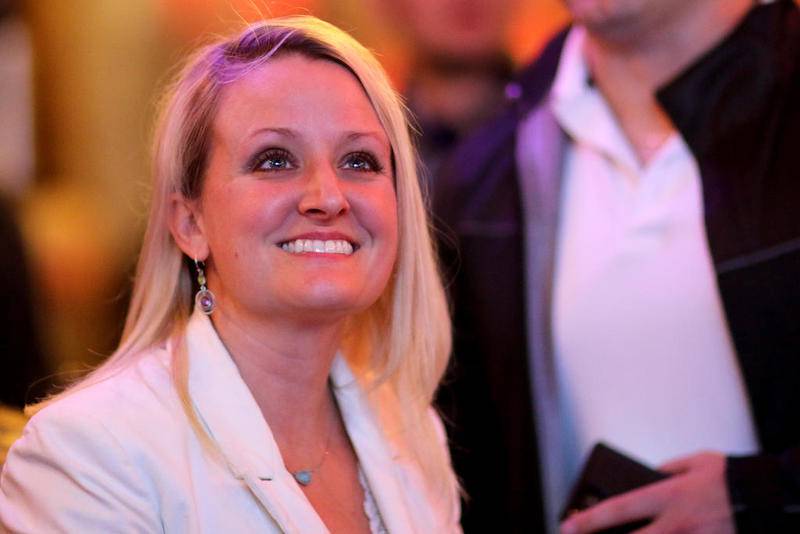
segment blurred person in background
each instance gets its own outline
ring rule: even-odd
[[[459,501],[443,429],[430,404],[450,353],[450,329],[444,290],[439,279],[407,125],[400,101],[375,58],[349,36],[316,18],[300,17],[255,23],[236,36],[200,49],[183,69],[166,98],[154,144],[154,195],[126,326],[119,348],[102,366],[68,390],[42,404],[9,454],[0,479],[0,525],[13,532],[206,531],[261,532],[459,532]]]
[[[506,47],[506,34],[517,0],[380,0],[381,7],[388,21],[401,28],[409,48],[410,58],[409,76],[405,91],[408,103],[421,132],[418,142],[421,159],[425,166],[425,177],[434,177],[441,161],[465,134],[495,113],[503,102],[504,89],[513,72],[513,63]]]
[[[41,381],[46,373],[33,307],[34,298],[26,253],[11,205],[0,196],[0,404],[20,408],[39,399],[43,393],[41,389]]]
[[[557,531],[558,518],[589,449],[601,440],[672,475],[668,480],[626,493],[571,516],[562,526],[563,533],[592,532],[638,520],[653,520],[642,532],[800,532],[800,230],[797,149],[800,144],[800,12],[791,0],[565,0],[577,24],[554,39],[536,63],[519,75],[517,101],[457,150],[435,182],[436,213],[453,232],[456,248],[445,251],[449,264],[457,264],[453,287],[455,331],[452,402],[454,464],[470,497],[464,509],[464,530]]]
[[[33,142],[31,68],[31,48],[26,28],[19,14],[19,2],[2,0],[0,4],[0,134],[0,404],[21,409],[26,403],[36,401],[43,393],[41,380],[47,371],[43,356],[34,308],[35,297],[29,267],[28,252],[19,228],[17,208],[18,199],[26,190],[33,173]]]
[[[31,183],[35,168],[33,104],[33,53],[30,33],[27,25],[21,14],[21,3],[17,0],[0,0],[0,118],[0,192],[10,198],[17,198],[25,194]]]

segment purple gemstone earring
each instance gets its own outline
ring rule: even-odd
[[[197,273],[197,281],[200,287],[195,296],[195,302],[206,315],[210,315],[213,311],[215,307],[215,299],[214,295],[206,286],[206,280],[203,268],[204,267],[203,262],[194,258],[194,261]]]

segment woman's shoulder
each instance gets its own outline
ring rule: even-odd
[[[118,364],[113,367],[101,367],[94,373],[45,402],[32,418],[30,422],[47,421],[53,418],[69,417],[73,414],[92,417],[111,416],[118,416],[127,411],[139,412],[149,404],[162,402],[164,398],[174,395],[170,369],[170,353],[166,344],[161,344],[126,357],[126,362]]]
[[[171,379],[169,363],[169,351],[162,345],[147,349],[130,357],[130,361],[118,369],[99,372],[45,402],[29,420],[20,439],[13,446],[9,459],[13,461],[14,449],[39,454],[48,454],[48,443],[57,444],[64,450],[71,450],[74,455],[95,458],[97,454],[129,452],[133,444],[154,438],[163,441],[180,426],[175,424],[177,418],[182,417],[181,405]],[[104,447],[105,451],[95,450]]]
[[[157,473],[169,459],[180,436],[180,426],[168,419],[177,417],[177,397],[171,387],[167,354],[163,348],[153,348],[139,354],[125,368],[100,379],[90,379],[50,400],[30,419],[20,438],[11,446],[0,480],[0,523],[14,530],[73,531],[86,521],[98,527],[96,531],[115,531],[121,522],[137,526],[132,530],[149,531],[160,528],[151,512],[154,499],[152,474]]]

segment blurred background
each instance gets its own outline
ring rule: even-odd
[[[313,14],[344,28],[377,53],[418,118],[423,134],[420,143],[426,163],[433,169],[451,144],[498,106],[511,71],[533,58],[544,42],[568,20],[559,0],[313,0],[283,1],[227,0],[0,0],[0,301],[0,355],[3,359],[0,384],[0,403],[17,406],[34,400],[49,381],[63,382],[94,365],[113,350],[120,332],[146,210],[149,178],[149,138],[158,95],[180,59],[207,35],[232,31],[251,19],[300,13]],[[26,384],[42,375],[51,377],[32,389]]]

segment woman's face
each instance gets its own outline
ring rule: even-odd
[[[396,258],[398,243],[397,209],[388,138],[361,86],[352,73],[334,63],[294,54],[274,58],[224,89],[214,123],[210,159],[195,220],[210,252],[207,264],[208,286],[216,295],[218,308],[262,317],[291,318],[303,320],[336,319],[364,309],[377,300],[389,280]]]

